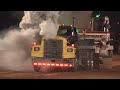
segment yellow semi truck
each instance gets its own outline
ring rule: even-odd
[[[57,36],[53,39],[46,39],[43,37],[40,44],[39,42],[38,45],[33,46],[32,48],[31,57],[32,55],[33,66],[35,71],[39,71],[41,67],[52,67],[67,68],[69,67],[71,70],[74,66],[74,60],[76,57],[75,52],[76,54],[76,49],[74,45],[75,40],[74,42],[71,40],[73,43],[70,42],[69,44],[68,41],[67,36],[68,38],[72,36],[70,35],[68,35],[69,33],[70,34],[68,31],[69,30],[73,31],[75,30],[71,27],[73,26],[61,26],[61,27],[58,31],[58,32]],[[67,35],[64,34],[67,33],[68,33]]]
[[[110,39],[109,40],[104,39],[106,35],[110,37],[110,34],[108,32],[100,33],[102,32],[95,34],[97,33],[92,32],[88,33],[87,32],[83,32],[79,33],[74,25],[73,26],[71,25],[69,26],[61,25],[58,30],[57,35],[54,39],[46,39],[43,37],[42,36],[41,42],[37,43],[36,41],[35,45],[32,48],[31,54],[32,58],[32,63],[34,70],[38,72],[42,70],[49,71],[55,70],[69,71],[74,71],[82,69],[90,70],[93,69],[98,69],[100,68],[100,64],[103,64],[103,61],[101,60],[101,56],[102,58],[107,57],[112,57],[112,50],[114,49],[107,48],[111,45],[108,46],[109,43]],[[105,50],[108,52],[110,52],[110,54],[106,53],[108,54],[106,56]],[[103,41],[107,43],[108,43],[108,44],[105,45],[102,43]],[[108,37],[106,38],[108,39]]]

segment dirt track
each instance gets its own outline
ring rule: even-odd
[[[0,74],[0,79],[120,79],[120,56],[114,56],[113,59],[113,70],[105,71],[102,70],[98,71],[89,71],[73,72],[67,72],[51,73],[47,74],[43,73],[33,72],[23,72],[7,71],[1,71]]]

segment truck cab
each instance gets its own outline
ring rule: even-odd
[[[73,25],[67,26],[65,26],[64,24],[60,26],[59,27],[57,34],[59,36],[61,36],[67,38],[68,43],[66,44],[69,45],[75,45],[78,41],[78,35],[76,29],[77,31],[76,27],[71,26]]]
[[[59,68],[59,70],[73,70],[74,64],[74,58],[77,56],[75,55],[76,51],[74,45],[76,41],[73,41],[76,39],[77,41],[77,35],[76,28],[75,28],[71,26],[62,26],[62,27],[60,26],[58,30],[57,35],[56,37],[52,39],[48,39],[44,38],[44,35],[41,40],[41,43],[38,44],[33,46],[32,49],[31,53],[33,66],[34,70],[38,72],[41,71],[45,72],[55,69]]]

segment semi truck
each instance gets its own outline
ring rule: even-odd
[[[113,46],[111,46],[110,41],[110,33],[107,31],[106,33],[105,31],[101,32],[93,32],[95,31],[87,32],[86,30],[80,31],[79,32],[77,27],[76,29],[76,25],[75,18],[73,18],[73,25],[71,25],[67,26],[63,24],[59,26],[59,28],[57,32],[57,36],[55,38],[51,39],[45,39],[43,35],[42,38],[40,42],[39,43],[35,42],[35,43],[32,47],[31,54],[32,60],[32,64],[35,72],[43,71],[47,72],[50,71],[50,72],[54,70],[61,71],[71,71],[88,70],[92,70],[96,69],[99,70],[101,64],[104,64],[104,58],[112,58],[112,56]]]

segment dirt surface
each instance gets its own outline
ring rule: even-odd
[[[114,56],[113,59],[113,64],[112,62],[113,66],[113,69],[111,70],[106,70],[92,71],[88,71],[72,72],[65,72],[51,73],[47,73],[47,74],[39,72],[33,72],[27,71],[29,72],[24,72],[20,71],[22,72],[10,71],[0,71],[0,79],[120,79],[120,56]]]

